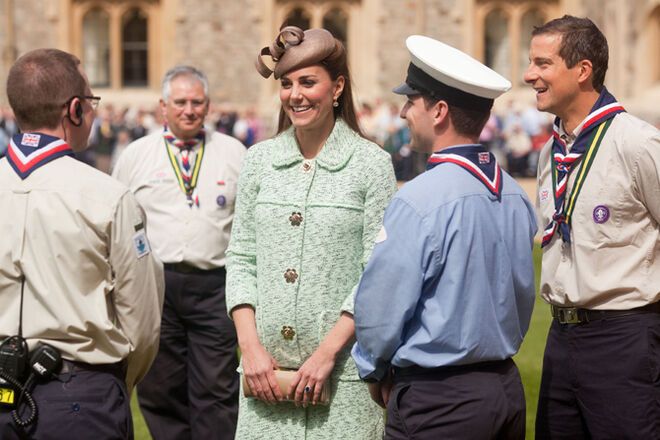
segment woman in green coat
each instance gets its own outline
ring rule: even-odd
[[[242,355],[241,372],[255,399],[241,396],[236,439],[381,439],[383,431],[383,412],[370,398],[366,384],[361,382],[349,352],[354,339],[353,308],[354,291],[381,225],[384,209],[397,188],[389,155],[379,147],[362,136],[356,118],[344,46],[324,29],[313,29],[303,32],[294,26],[283,29],[273,45],[262,50],[257,66],[260,73],[267,78],[272,73],[260,57],[270,54],[275,62],[274,77],[280,80],[281,109],[278,136],[249,148],[239,180],[234,222],[228,253],[227,308],[236,326]],[[276,369],[297,370],[289,388],[280,389],[275,378]],[[330,404],[320,402],[323,386],[330,388]]]

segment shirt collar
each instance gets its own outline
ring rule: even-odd
[[[359,135],[352,130],[341,118],[337,118],[332,131],[321,150],[315,159],[318,165],[329,170],[334,171],[344,167],[352,155],[356,147]],[[279,140],[283,143],[284,147],[275,153],[273,160],[273,166],[277,168],[289,166],[304,160],[297,143],[294,132],[294,127],[291,127],[284,132],[278,135]]]
[[[462,148],[471,147],[471,148],[478,147],[486,149],[480,144],[457,144],[459,145],[455,145],[448,147],[447,147],[439,151],[434,152],[433,154],[441,154],[449,152],[446,150],[452,150],[456,148],[458,149]]]
[[[583,128],[585,123],[590,115],[586,116],[576,128],[570,133],[566,131],[564,125],[563,121],[560,122],[558,132],[560,137],[564,142],[569,149],[581,132]]]

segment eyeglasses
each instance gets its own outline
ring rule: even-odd
[[[95,111],[98,107],[101,97],[97,96],[81,96],[78,98],[89,100],[94,110],[95,108]]]
[[[97,96],[83,96],[75,95],[73,96],[67,100],[65,104],[62,105],[65,106],[65,107],[69,105],[73,99],[77,98],[81,100],[89,100],[91,104],[93,109],[96,110],[98,107],[101,97]]]

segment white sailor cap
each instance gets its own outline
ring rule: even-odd
[[[443,100],[452,105],[468,109],[481,110],[491,110],[494,99],[511,88],[511,82],[493,70],[461,51],[441,42],[425,36],[414,35],[407,38],[406,44],[411,56],[411,62],[408,68],[407,77],[404,83],[392,90],[395,94],[412,95],[425,94],[437,99]]]

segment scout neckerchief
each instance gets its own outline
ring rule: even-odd
[[[546,227],[543,234],[541,247],[547,246],[552,240],[554,235],[558,230],[564,242],[570,243],[570,224],[576,201],[605,134],[615,115],[626,111],[607,90],[604,86],[589,115],[585,118],[571,149],[567,151],[566,143],[559,136],[560,119],[556,118],[554,123],[551,168],[555,211],[551,221]],[[567,185],[572,170],[576,168],[579,163],[581,163],[579,171],[570,194],[567,194]]]
[[[453,163],[465,169],[485,185],[490,192],[497,197],[498,201],[501,200],[502,180],[502,172],[494,156],[481,145],[467,145],[465,146],[447,148],[430,156],[427,165],[427,170],[443,163]]]
[[[63,156],[74,156],[73,151],[65,141],[56,137],[39,133],[20,133],[13,136],[8,146],[6,155],[8,162],[21,179],[26,179],[32,172],[51,161]]]
[[[202,128],[195,138],[187,141],[180,140],[165,128],[163,136],[166,142],[166,150],[180,187],[186,196],[189,207],[195,206],[199,207],[199,198],[197,194],[197,184],[205,147],[205,134]],[[177,148],[180,154],[181,160],[177,160],[174,150],[167,145],[169,144]],[[196,153],[196,159],[193,148],[199,144],[201,146]]]

